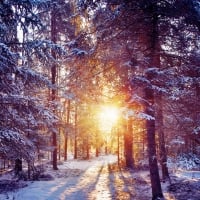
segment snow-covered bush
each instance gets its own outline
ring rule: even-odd
[[[182,154],[178,156],[175,158],[168,158],[168,166],[173,169],[176,170],[178,169],[191,170],[195,169],[200,170],[200,159],[197,155],[190,153],[188,154]]]

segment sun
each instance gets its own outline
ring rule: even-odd
[[[111,130],[116,124],[119,118],[119,108],[113,105],[102,105],[100,108],[98,115],[100,129],[103,131],[107,131],[105,132],[111,131]]]

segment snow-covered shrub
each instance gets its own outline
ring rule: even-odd
[[[190,153],[188,154],[182,154],[178,156],[175,158],[168,158],[168,166],[173,169],[179,169],[190,170],[195,169],[200,170],[200,158],[198,158],[198,156],[194,154]]]

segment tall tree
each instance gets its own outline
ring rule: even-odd
[[[55,102],[56,100],[56,88],[57,70],[57,63],[53,62],[51,68],[51,80],[53,87],[51,91],[51,99],[54,105],[53,106],[54,112],[56,112]],[[54,4],[53,4],[51,12],[51,39],[54,44],[56,44],[57,40],[57,35],[58,33],[56,28],[57,20],[57,10]],[[54,170],[58,170],[57,163],[57,132],[56,134],[55,129],[53,129],[52,138],[52,145],[54,149],[53,150],[53,168]],[[56,55],[55,50],[52,50],[52,56],[56,61]]]
[[[21,162],[17,162],[22,159],[24,159],[29,163],[33,164],[33,160],[35,159],[36,147],[40,138],[39,134],[41,130],[41,127],[49,128],[49,122],[53,122],[55,118],[51,112],[45,106],[39,97],[34,95],[41,89],[42,91],[49,83],[46,77],[42,74],[33,69],[30,68],[34,63],[27,62],[28,58],[25,52],[34,51],[34,47],[37,42],[32,42],[31,44],[27,41],[17,37],[19,32],[18,28],[22,28],[20,30],[28,35],[30,26],[40,29],[41,25],[38,15],[34,10],[38,6],[42,6],[41,2],[35,2],[29,1],[25,2],[17,1],[2,1],[0,5],[0,19],[2,26],[1,31],[1,39],[0,76],[0,85],[1,91],[0,98],[1,104],[0,102],[1,109],[0,113],[1,117],[0,129],[1,143],[1,152],[4,157],[12,160],[17,159],[16,171],[21,170]]]

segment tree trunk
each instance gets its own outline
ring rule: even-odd
[[[52,139],[52,144],[54,148],[53,153],[53,161],[52,159],[53,164],[53,168],[54,170],[58,170],[57,163],[57,136],[55,132],[52,133],[53,141]]]
[[[98,157],[99,155],[99,151],[97,146],[96,148],[96,152],[95,156]]]
[[[61,160],[61,129],[59,126],[58,131],[58,160]]]
[[[124,135],[124,145],[125,155],[126,167],[132,169],[134,168],[133,150],[133,135],[132,130],[133,132],[132,125],[132,119],[129,118],[127,124]]]
[[[149,162],[150,176],[152,191],[152,200],[157,200],[155,199],[163,198],[163,195],[160,181],[158,165],[156,152],[155,131],[155,100],[154,91],[151,84],[151,81],[154,77],[155,76],[147,71],[146,75],[147,81],[148,79],[150,83],[148,83],[144,89],[144,95],[145,101],[148,103],[145,103],[145,113],[152,118],[146,120],[147,137],[148,153]],[[148,38],[149,44],[148,42],[149,48],[149,63],[148,68],[155,67],[159,67],[160,65],[160,61],[158,64],[158,59],[159,53],[157,48],[159,43],[158,24],[158,22],[157,1],[153,1],[155,2],[149,2],[147,3],[148,9],[145,10],[146,17],[148,17],[149,21],[149,27],[147,33],[145,33],[147,38]]]
[[[90,150],[89,141],[89,137],[87,137],[87,140],[86,145],[87,143],[86,150],[86,159],[89,160],[90,156]]]
[[[97,130],[96,132],[96,157],[100,156],[99,155],[99,145],[98,136],[99,134]]]
[[[162,176],[163,180],[170,180],[169,174],[167,166],[167,155],[165,145],[164,133],[163,114],[162,93],[160,92],[156,92],[155,97],[155,104],[157,104],[156,109],[156,125],[157,123],[156,129],[158,134],[160,162],[162,172]],[[161,62],[160,58],[161,48],[159,40],[158,20],[158,17],[156,13],[154,15],[153,27],[152,36],[152,48],[153,46],[152,53],[152,66],[159,68],[161,67]],[[162,87],[162,83],[157,86]]]
[[[55,44],[56,42],[56,34],[57,36],[56,27],[56,12],[55,8],[52,8],[51,17],[51,39]],[[53,169],[56,170],[58,169],[57,164],[57,136],[55,131],[53,131],[52,136],[52,144],[54,148],[53,153]],[[53,84],[55,87],[56,81],[56,75],[57,70],[56,63],[53,63],[51,69],[52,86]],[[51,99],[53,103],[56,99],[56,90],[54,87],[51,92]],[[52,57],[56,59],[56,57],[55,50],[52,50]],[[55,113],[55,107],[53,104],[54,108],[53,107]]]
[[[146,88],[145,89],[145,98],[149,103],[145,108],[145,113],[153,118],[151,119],[146,120],[147,137],[148,147],[148,153],[149,163],[150,175],[152,191],[152,199],[155,200],[158,198],[162,198],[163,197],[162,190],[160,182],[159,171],[157,161],[156,151],[155,134],[155,127],[154,110],[153,106],[154,102],[154,98],[153,91],[148,87]]]
[[[120,164],[120,139],[119,130],[117,127],[117,153],[118,167]]]
[[[16,159],[15,162],[15,168],[14,166],[15,175],[18,175],[22,170],[22,159]]]
[[[68,157],[67,155],[68,143],[68,134],[66,131],[64,139],[64,161],[67,161]]]
[[[78,150],[77,147],[77,130],[78,132],[77,127],[77,105],[75,105],[75,125],[74,140],[74,159],[77,159],[77,154]]]
[[[67,158],[68,144],[68,133],[69,127],[70,113],[70,102],[71,104],[70,100],[68,100],[67,113],[66,126],[67,124],[67,131],[65,132],[64,143],[64,159],[66,162]]]
[[[160,161],[162,172],[162,179],[165,180],[170,180],[170,178],[167,165],[167,154],[165,146],[164,130],[163,119],[162,102],[162,98],[161,94],[157,95],[156,96],[156,101],[158,102],[157,111],[157,115],[156,120],[157,124],[157,128],[159,143],[159,149]]]
[[[157,103],[156,110],[156,129],[158,134],[160,162],[162,171],[162,176],[163,180],[167,180],[166,179],[170,180],[169,174],[167,166],[167,155],[165,146],[164,131],[163,116],[162,93],[160,92],[156,92],[155,97],[153,97],[155,100],[156,105]],[[159,68],[161,67],[160,54],[161,49],[159,39],[159,38],[158,17],[156,12],[157,8],[155,8],[153,16],[154,16],[152,24],[152,40],[151,38],[152,44],[152,59],[152,66],[155,67]],[[162,87],[162,84],[160,84],[159,87]],[[148,78],[151,79],[151,77]]]
[[[31,169],[30,162],[26,163],[28,164],[28,178],[30,181],[31,177]]]

